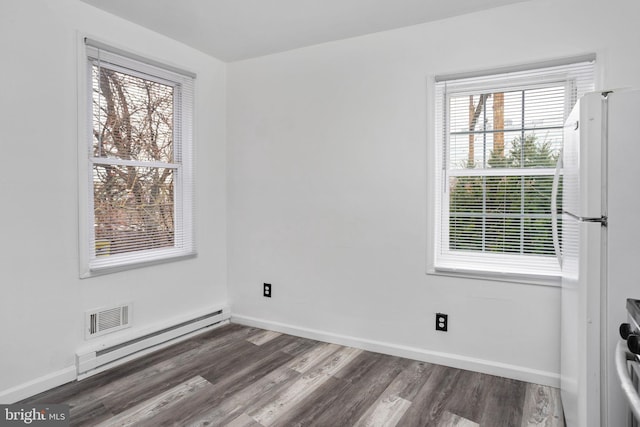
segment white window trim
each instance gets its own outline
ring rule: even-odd
[[[449,181],[442,163],[445,155],[442,135],[449,139],[448,121],[444,119],[443,110],[446,106],[450,95],[441,96],[436,88],[438,81],[462,79],[486,76],[488,81],[500,74],[516,73],[513,79],[504,78],[500,83],[494,84],[477,83],[466,86],[457,84],[455,94],[487,92],[495,89],[499,91],[511,87],[520,89],[527,86],[545,85],[560,81],[573,84],[561,76],[548,75],[541,79],[522,79],[516,75],[521,71],[548,68],[582,62],[595,62],[595,55],[591,55],[541,63],[473,73],[464,73],[439,77],[431,76],[428,83],[428,99],[434,100],[429,104],[435,107],[429,115],[427,125],[435,131],[429,134],[428,143],[431,148],[428,152],[428,178],[434,181],[428,194],[427,201],[429,207],[427,217],[428,244],[427,253],[427,274],[519,283],[558,287],[561,283],[560,270],[555,258],[546,258],[535,256],[485,253],[481,256],[488,261],[484,266],[469,268],[459,262],[459,258],[449,250],[439,255],[439,245],[443,242],[448,242],[448,236],[439,236],[442,224],[448,217],[448,203],[444,202],[442,188]],[[515,259],[535,263],[548,268],[549,273],[555,269],[555,273],[543,274],[521,273],[518,268],[504,269],[501,263]],[[500,264],[500,270],[491,267]],[[570,110],[571,105],[567,105],[565,109]],[[551,171],[544,169],[546,175]],[[440,99],[443,105],[437,105]],[[543,173],[541,170],[534,173]]]
[[[197,256],[195,242],[194,217],[194,149],[193,134],[195,74],[121,48],[103,43],[78,33],[77,44],[78,58],[77,62],[78,148],[78,190],[79,260],[80,278],[85,278]],[[175,242],[174,247],[137,251],[135,258],[126,254],[103,257],[96,257],[93,221],[93,158],[89,154],[91,150],[92,124],[91,105],[88,98],[92,92],[92,85],[90,69],[90,54],[99,47],[101,57],[115,62],[130,74],[136,74],[136,70],[144,71],[144,79],[150,79],[148,75],[153,75],[161,83],[180,86],[179,98],[174,101],[183,107],[181,116],[175,120],[180,122],[180,145],[174,148],[177,165],[174,185],[176,189],[174,205],[174,220],[176,225]],[[140,162],[114,159],[98,163],[125,163],[135,165]],[[176,164],[144,162],[144,166],[176,166]]]

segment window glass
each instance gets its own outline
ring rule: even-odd
[[[557,221],[560,238],[562,231],[561,222],[551,210],[556,167],[563,145],[564,121],[579,96],[593,89],[593,61],[583,63],[494,75],[484,75],[480,78],[444,79],[436,83],[436,141],[440,141],[436,148],[436,205],[434,247],[434,269],[444,271],[464,271],[484,275],[490,273],[550,277],[559,275],[551,221]],[[557,174],[557,209],[561,209],[562,173]]]
[[[86,206],[88,219],[85,241],[87,253],[84,275],[192,255],[195,251],[192,220],[193,186],[191,122],[192,115],[193,78],[101,48],[87,46],[88,104],[89,114],[87,180],[88,202]]]

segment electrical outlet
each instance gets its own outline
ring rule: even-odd
[[[445,333],[448,329],[448,315],[446,314],[440,313],[436,313],[436,320],[435,329],[438,331],[445,331]]]
[[[268,283],[264,283],[263,286],[263,296],[266,297],[271,298],[272,292],[271,293],[272,285]]]

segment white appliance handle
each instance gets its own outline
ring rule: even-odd
[[[552,234],[554,250],[560,267],[562,267],[562,257],[559,238],[558,227],[557,199],[558,195],[560,172],[562,168],[562,162],[563,152],[561,148],[557,162],[552,186],[551,203]]]
[[[615,361],[616,363],[616,370],[624,393],[630,405],[632,411],[636,419],[640,421],[640,397],[632,382],[627,364],[627,352],[625,348],[625,341],[618,341],[616,349]]]

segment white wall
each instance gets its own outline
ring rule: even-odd
[[[173,41],[74,0],[5,0],[0,3],[0,52],[3,57],[0,120],[3,167],[0,177],[2,247],[0,251],[0,397],[13,396],[73,376],[74,352],[85,343],[82,336],[84,310],[123,301],[134,301],[136,331],[227,301],[227,267],[233,312],[238,320],[471,367],[553,384],[558,372],[559,292],[556,288],[425,275],[430,183],[427,173],[429,121],[431,94],[427,79],[436,74],[482,69],[593,52],[599,53],[600,87],[640,86],[640,29],[635,22],[640,6],[635,0],[535,1],[433,23],[288,52],[228,65]],[[197,72],[196,124],[197,224],[199,258],[83,280],[78,279],[76,91],[77,31],[147,56]],[[445,334],[432,331],[435,311],[450,313],[450,331]],[[260,296],[263,281],[274,284],[272,299]]]
[[[226,255],[225,64],[197,51],[74,0],[3,0],[0,4],[0,53],[3,58],[1,71],[0,122],[3,166],[0,175],[2,245],[0,249],[0,395],[0,403],[46,384],[53,385],[61,379],[73,377],[75,351],[83,344],[84,310],[127,301],[134,301],[134,332],[160,323],[227,302]],[[197,73],[196,122],[197,240],[200,255],[195,259],[80,280],[78,263],[77,150],[77,30],[97,39]]]
[[[558,386],[559,358],[559,288],[426,275],[427,222],[433,183],[427,171],[427,157],[432,154],[432,89],[427,82],[436,74],[469,71],[548,60],[594,52],[598,54],[598,87],[640,86],[640,29],[636,20],[640,13],[640,3],[633,0],[532,1],[446,20],[287,52],[228,65],[228,105],[229,283],[233,317],[238,321],[354,344]],[[434,332],[434,312],[449,313],[449,333]],[[273,283],[273,299],[262,298],[261,283]]]

